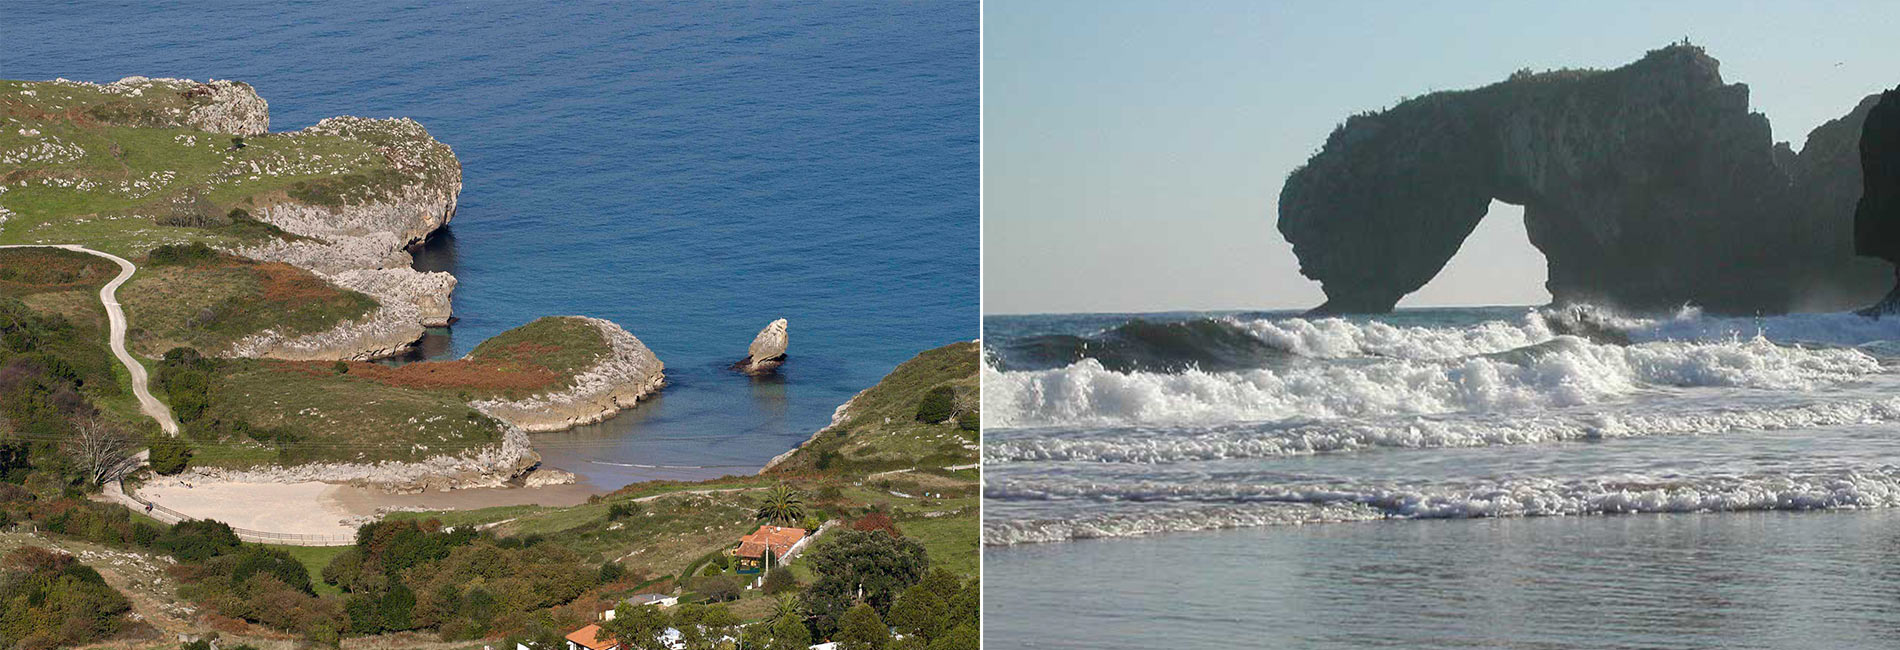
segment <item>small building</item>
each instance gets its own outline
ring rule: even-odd
[[[753,533],[742,537],[734,555],[739,559],[739,573],[755,573],[763,569],[768,551],[775,563],[788,560],[796,555],[802,549],[809,538],[805,529],[762,525]]]
[[[597,640],[597,635],[601,629],[599,625],[589,624],[565,636],[567,643],[567,650],[619,650],[619,643],[610,637],[605,640]]]
[[[622,600],[621,603],[633,605],[650,605],[662,608],[667,608],[676,605],[679,597],[657,593],[644,593],[631,596]],[[601,612],[600,619],[604,621],[613,620],[616,614],[616,610],[611,608]]]

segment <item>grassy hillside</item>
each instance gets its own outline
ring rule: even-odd
[[[254,220],[231,217],[233,208],[255,209],[283,200],[331,204],[364,200],[401,184],[406,175],[390,157],[386,134],[275,133],[242,138],[243,148],[233,148],[234,136],[178,127],[171,117],[195,99],[174,92],[150,92],[137,97],[103,94],[94,87],[76,84],[0,80],[0,218],[0,243],[80,243],[130,258],[161,244],[200,241],[225,247],[253,243],[282,234]]]
[[[306,270],[283,263],[256,261],[215,253],[208,258],[170,264],[139,260],[140,270],[118,292],[129,322],[128,345],[138,354],[155,358],[173,347],[186,346],[217,355],[245,337],[271,329],[291,336],[325,331],[370,314],[378,305],[372,297],[336,286]]]
[[[873,387],[861,393],[850,402],[843,420],[829,427],[771,471],[776,474],[811,472],[861,474],[904,469],[924,469],[963,465],[978,462],[977,432],[957,425],[958,416],[977,411],[979,351],[975,342],[962,342],[927,351],[902,364]],[[955,414],[946,422],[933,423],[918,421],[919,405],[928,393],[943,386],[954,392]]]
[[[467,358],[392,366],[362,362],[334,362],[234,359],[218,361],[202,426],[192,427],[202,447],[195,463],[230,467],[322,461],[414,460],[489,446],[499,441],[500,423],[468,406],[469,401],[498,396],[519,397],[563,387],[609,348],[595,326],[574,318],[545,318],[503,333],[477,347]]]

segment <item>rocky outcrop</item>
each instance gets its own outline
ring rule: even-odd
[[[424,327],[447,326],[451,319],[450,297],[457,281],[448,273],[415,271],[407,248],[421,242],[452,219],[461,187],[461,167],[448,146],[433,139],[421,125],[407,118],[379,120],[335,116],[301,132],[354,138],[374,144],[405,182],[397,187],[368,187],[332,206],[286,198],[261,206],[253,216],[300,237],[292,240],[275,240],[237,252],[256,259],[285,262],[311,270],[338,285],[374,296],[381,306],[367,318],[339,325],[334,330],[288,339],[271,332],[260,333],[236,347],[238,355],[298,359],[376,358],[400,353],[422,336]]]
[[[379,306],[365,317],[322,332],[292,337],[271,329],[254,334],[236,343],[226,354],[239,357],[261,357],[295,360],[372,359],[399,355],[410,349],[424,333],[424,326],[436,320],[447,320],[447,298],[457,282],[453,275],[445,273],[424,273],[405,268],[347,270],[326,277],[338,286],[363,293],[375,299]]]
[[[1883,260],[1889,264],[1900,265],[1900,87],[1881,93],[1867,110],[1859,142],[1858,152],[1863,178],[1862,190],[1854,214],[1854,250],[1858,254]],[[1895,266],[1895,287],[1878,303],[1862,311],[1863,315],[1878,318],[1900,312],[1900,266]]]
[[[572,482],[572,475],[554,470],[543,477],[535,477],[541,458],[531,447],[526,433],[515,427],[505,427],[502,444],[458,454],[438,456],[414,462],[387,461],[372,463],[310,463],[291,466],[273,466],[242,470],[194,467],[181,477],[202,481],[267,482],[289,483],[311,481],[346,483],[402,491],[455,489],[485,487],[503,487],[531,481],[538,485]]]
[[[142,98],[141,103],[161,108],[162,112],[137,111],[125,113],[123,120],[114,120],[130,126],[173,126],[234,135],[261,135],[269,130],[268,105],[247,83],[224,80],[209,80],[204,82],[182,79],[130,76],[109,84],[96,84],[59,79],[55,83],[95,90],[108,100]],[[119,117],[119,113],[98,110],[93,116]],[[162,93],[172,95],[161,102],[148,101]]]
[[[1814,131],[1801,152],[1773,143],[1767,119],[1749,110],[1747,86],[1722,82],[1717,61],[1695,46],[1677,45],[1650,52],[1637,62],[1611,71],[1522,72],[1503,82],[1473,90],[1433,93],[1383,111],[1352,116],[1330,135],[1321,151],[1287,178],[1280,195],[1278,227],[1300,260],[1302,274],[1320,282],[1328,298],[1320,312],[1383,312],[1430,280],[1458,250],[1494,200],[1524,206],[1527,234],[1548,261],[1548,289],[1559,304],[1589,303],[1635,310],[1672,309],[1691,302],[1713,312],[1744,313],[1837,309],[1866,302],[1887,288],[1885,272],[1851,255],[1849,212],[1841,210],[1843,187],[1858,187],[1858,163],[1846,152],[1866,112],[1861,109]]]
[[[789,344],[786,319],[781,318],[772,322],[759,332],[748,348],[748,356],[734,364],[731,368],[752,376],[770,374],[783,364],[787,356],[786,352]]]
[[[594,318],[582,318],[598,329],[609,350],[594,365],[579,373],[562,389],[518,400],[486,400],[471,402],[470,406],[511,425],[532,432],[556,431],[605,420],[621,410],[634,407],[638,400],[658,390],[664,383],[664,364],[637,338],[612,322]]]

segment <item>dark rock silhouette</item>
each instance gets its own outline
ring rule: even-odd
[[[1523,206],[1528,238],[1548,259],[1548,288],[1558,304],[1587,303],[1628,310],[1663,310],[1693,303],[1718,314],[1839,309],[1866,304],[1890,286],[1883,266],[1855,255],[1851,203],[1861,190],[1854,144],[1873,98],[1846,115],[1814,130],[1800,153],[1772,140],[1767,118],[1749,110],[1747,86],[1722,83],[1718,62],[1698,47],[1681,44],[1653,50],[1636,62],[1613,70],[1522,71],[1502,82],[1471,90],[1439,92],[1402,102],[1389,110],[1352,116],[1331,134],[1320,152],[1288,177],[1280,195],[1278,227],[1300,260],[1303,275],[1321,282],[1328,301],[1314,311],[1325,313],[1384,312],[1439,273],[1495,200]]]
[[[1863,179],[1862,191],[1854,215],[1855,252],[1860,255],[1878,258],[1893,264],[1900,265],[1900,87],[1882,93],[1866,115],[1858,149]],[[1876,318],[1900,311],[1900,266],[1895,269],[1895,286],[1884,299],[1860,313]]]

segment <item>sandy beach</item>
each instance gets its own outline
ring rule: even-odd
[[[276,533],[331,536],[354,535],[361,518],[393,510],[461,510],[513,505],[571,506],[585,502],[589,496],[604,491],[588,483],[528,488],[484,488],[399,494],[373,488],[310,481],[290,483],[158,479],[136,489],[139,496],[195,518],[219,520],[237,528]]]

